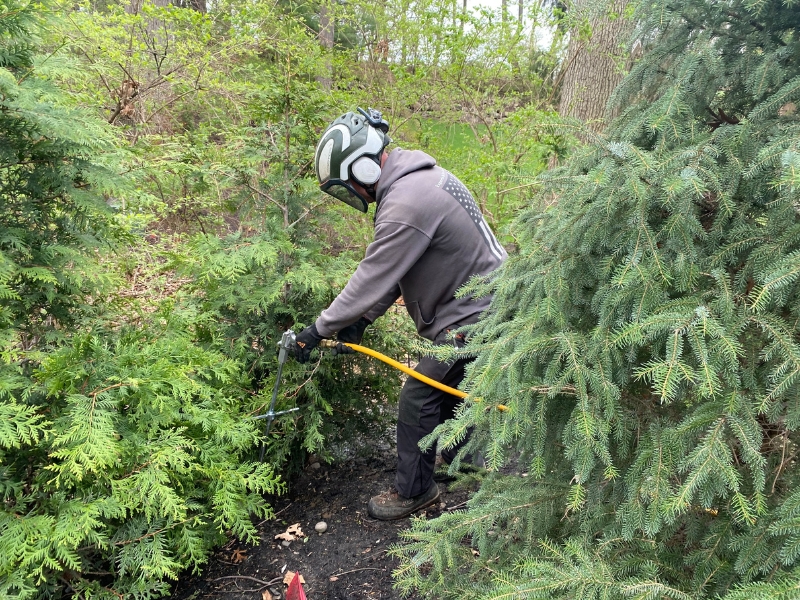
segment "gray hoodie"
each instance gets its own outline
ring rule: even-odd
[[[371,322],[382,315],[401,295],[420,335],[431,340],[445,328],[477,322],[481,312],[488,307],[491,298],[455,298],[455,292],[473,276],[490,273],[504,261],[507,255],[488,227],[469,191],[454,175],[436,165],[435,160],[424,152],[394,149],[385,161],[376,190],[375,240],[367,247],[366,255],[343,290],[315,322],[318,332],[327,338],[365,315]]]

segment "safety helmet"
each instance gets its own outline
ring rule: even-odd
[[[349,181],[353,180],[371,192],[381,175],[381,158],[384,148],[392,141],[388,135],[389,125],[380,112],[371,108],[366,111],[358,107],[358,113],[349,112],[337,118],[325,131],[316,149],[315,156],[315,168],[321,190],[365,213],[370,199],[357,192]]]

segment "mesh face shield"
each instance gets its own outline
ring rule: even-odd
[[[348,183],[340,180],[329,180],[320,185],[321,190],[354,208],[364,213],[368,211],[368,200],[359,195]]]

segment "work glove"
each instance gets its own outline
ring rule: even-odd
[[[340,330],[337,335],[337,341],[340,342],[334,349],[334,354],[351,354],[356,351],[344,344],[346,343],[361,344],[365,329],[371,324],[370,320],[362,316],[358,321]]]
[[[299,362],[304,363],[308,362],[311,352],[324,338],[319,334],[315,324],[301,330],[295,337],[296,344],[292,350],[293,357]]]

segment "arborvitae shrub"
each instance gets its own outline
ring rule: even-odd
[[[494,290],[495,300],[485,319],[473,329],[469,352],[478,354],[466,384],[472,396],[458,420],[440,429],[440,444],[458,437],[471,424],[493,471],[465,509],[431,521],[417,521],[397,553],[402,557],[398,585],[436,598],[795,598],[800,591],[800,546],[798,441],[800,437],[800,221],[798,217],[800,150],[799,8],[792,2],[643,2],[635,13],[646,52],[616,93],[616,101],[626,107],[609,130],[576,152],[563,167],[541,176],[541,200],[555,202],[547,212],[524,212],[515,224],[520,250],[484,289]],[[517,473],[497,473],[512,455],[519,457]],[[491,408],[500,402],[510,408],[505,413]]]
[[[196,238],[191,245],[192,251],[180,260],[180,272],[191,275],[193,281],[184,290],[189,293],[186,301],[206,317],[198,323],[197,336],[242,365],[249,377],[249,384],[254,392],[247,405],[253,414],[266,414],[272,396],[277,370],[277,345],[285,329],[294,328],[295,332],[312,323],[321,310],[328,306],[358,265],[355,259],[345,254],[334,256],[323,252],[315,231],[286,231],[274,222],[265,232],[246,236],[238,234],[223,238],[204,236]],[[356,447],[359,435],[381,436],[392,421],[392,405],[396,400],[402,383],[400,372],[362,354],[339,357],[326,352],[313,355],[310,363],[301,365],[290,358],[284,368],[276,410],[300,409],[275,421],[267,441],[266,458],[272,464],[290,470],[302,465],[309,452],[328,455],[334,444]],[[400,360],[408,354],[412,325],[402,309],[390,311],[367,330],[363,343]]]
[[[258,445],[260,428],[243,409],[245,378],[239,365],[195,338],[199,314],[165,308],[124,328],[100,318],[112,279],[98,259],[101,248],[127,236],[105,204],[104,194],[120,193],[115,138],[104,123],[75,108],[73,99],[53,85],[54,64],[65,66],[50,56],[46,75],[41,73],[34,35],[43,7],[12,1],[0,5],[0,598],[26,598],[65,595],[100,598],[147,598],[163,594],[181,569],[201,566],[212,546],[232,534],[250,542],[258,538],[250,516],[270,514],[262,494],[280,492],[281,486],[271,466],[250,460]]]

